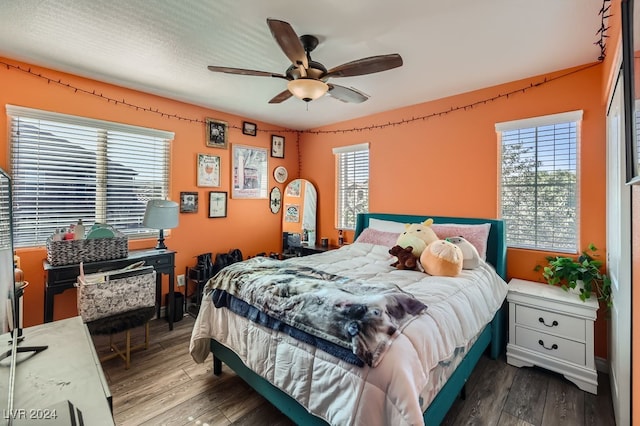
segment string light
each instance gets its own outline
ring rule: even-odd
[[[606,33],[609,27],[605,25],[605,20],[612,16],[609,12],[611,5],[609,4],[611,0],[604,0],[599,14],[601,17],[601,25],[595,34],[599,36],[599,40],[594,43],[600,47],[601,52],[598,58],[599,61],[603,61],[606,56],[606,38],[610,37]]]
[[[259,132],[272,133],[276,132],[296,134],[296,143],[299,144],[301,134],[341,134],[379,130],[391,127],[407,125],[420,121],[426,121],[433,118],[440,117],[463,110],[464,111],[471,110],[482,105],[515,95],[520,94],[554,81],[598,65],[603,61],[606,55],[606,41],[608,37],[606,33],[609,28],[604,21],[613,15],[609,13],[611,0],[603,0],[602,8],[599,12],[601,19],[601,25],[596,34],[600,38],[594,43],[600,47],[599,62],[587,65],[578,69],[561,74],[551,78],[546,77],[541,81],[500,94],[461,106],[450,107],[449,109],[420,116],[415,116],[381,124],[374,124],[366,126],[332,130],[303,130],[259,128],[255,130]],[[133,108],[137,111],[142,111],[156,114],[164,118],[201,124],[207,124],[204,119],[186,117],[175,114],[170,114],[153,108],[132,104],[124,99],[115,99],[100,93],[96,93],[95,89],[90,91],[64,82],[60,79],[56,80],[35,72],[28,68],[6,62],[0,60],[0,65],[5,65],[7,70],[14,70],[26,73],[38,78],[46,80],[48,84],[54,83],[82,94],[95,96],[118,105]],[[242,125],[229,124],[228,128],[242,130]]]

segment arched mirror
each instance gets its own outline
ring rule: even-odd
[[[315,245],[316,239],[316,219],[317,191],[312,183],[304,179],[295,179],[287,184],[285,189],[282,203],[283,209],[283,233],[298,234],[300,243],[311,246]]]

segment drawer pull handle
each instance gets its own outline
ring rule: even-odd
[[[542,317],[539,317],[539,322],[543,324],[548,327],[553,327],[558,326],[558,322],[555,320],[553,321],[551,325],[548,325]]]
[[[543,347],[548,350],[556,350],[558,349],[558,345],[556,344],[554,344],[550,347],[546,347],[542,339],[537,342]]]

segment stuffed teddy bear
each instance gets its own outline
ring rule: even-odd
[[[410,246],[404,248],[398,245],[397,245],[388,250],[390,254],[397,257],[397,261],[390,265],[399,269],[415,270],[418,265],[418,259],[412,252],[413,248]]]
[[[463,237],[447,237],[446,240],[456,245],[461,249],[463,256],[463,269],[474,269],[479,266],[481,261],[480,256],[475,246]]]
[[[463,264],[463,255],[461,249],[456,245],[451,242],[444,240],[438,240],[428,245],[422,253],[420,257],[420,262],[425,272],[431,275],[438,276],[447,276],[452,277],[457,276],[461,272]]]
[[[439,239],[431,227],[434,219],[426,219],[423,223],[405,224],[405,231],[399,235],[396,244],[404,248],[411,246],[413,249],[413,254],[418,258],[427,246],[434,241]]]

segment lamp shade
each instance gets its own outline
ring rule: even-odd
[[[324,81],[303,77],[288,82],[287,87],[290,92],[296,97],[306,102],[309,102],[323,96],[328,90],[328,86]]]
[[[143,226],[153,229],[171,229],[178,226],[179,206],[176,202],[168,200],[153,199],[148,201],[143,221]]]

